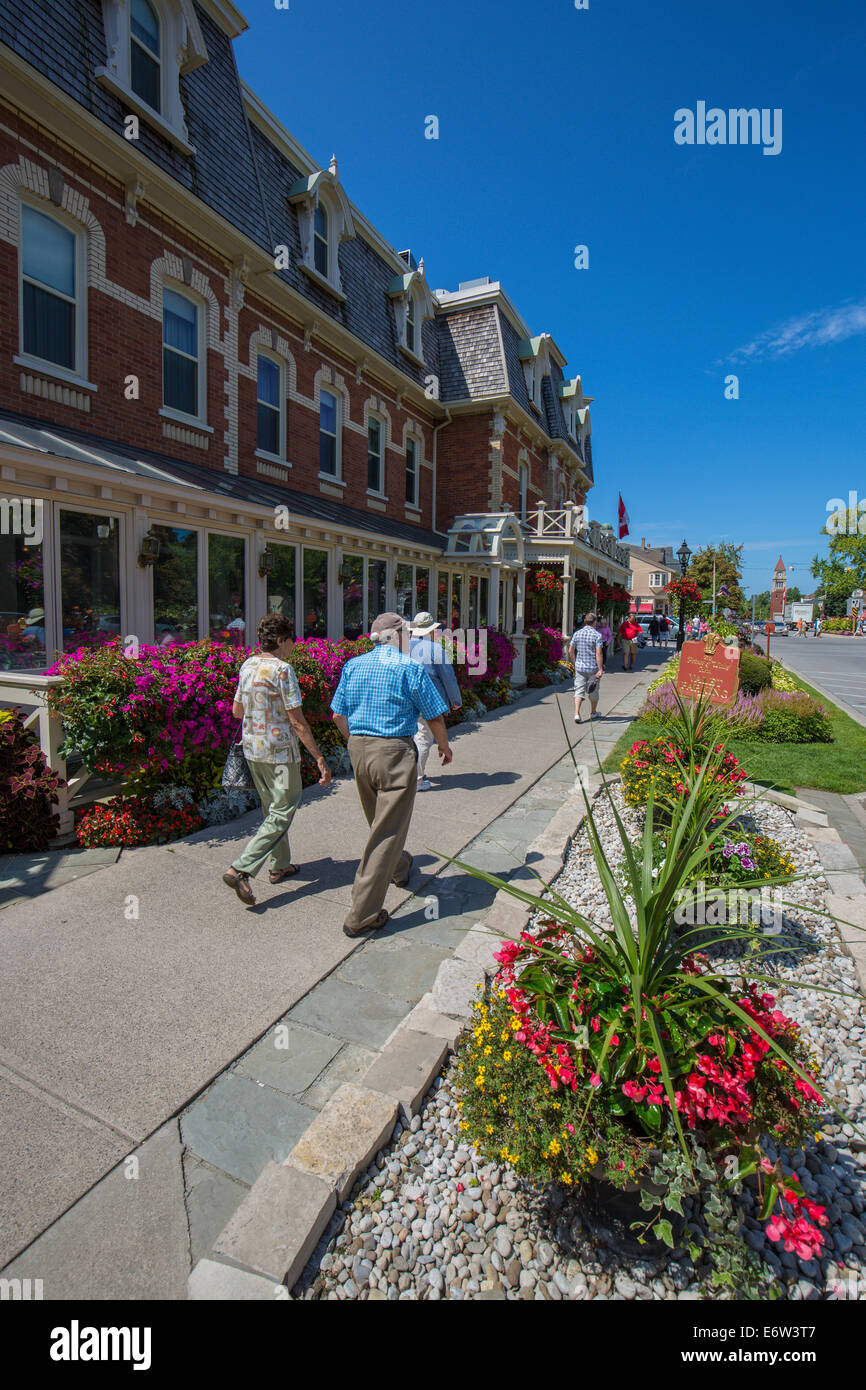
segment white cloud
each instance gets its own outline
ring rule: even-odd
[[[745,346],[738,349],[731,355],[731,359],[754,359],[764,356],[779,358],[808,347],[818,347],[839,342],[866,332],[866,300],[794,317],[777,327],[767,331]]]

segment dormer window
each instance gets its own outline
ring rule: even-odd
[[[287,195],[289,203],[296,207],[301,246],[300,268],[314,281],[340,299],[344,298],[340,276],[338,249],[341,242],[356,237],[351,208],[339,180],[336,159],[332,158],[329,168],[303,177],[292,186]]]
[[[407,350],[413,353],[417,353],[417,334],[416,309],[414,297],[410,295],[407,304],[406,333],[406,344]]]
[[[320,203],[315,210],[314,219],[314,265],[319,274],[327,279],[329,274],[329,218],[326,210]]]
[[[208,61],[208,54],[194,4],[189,0],[102,0],[106,53],[105,65],[96,68],[94,77],[120,100],[124,111],[133,114],[186,154],[195,153],[189,142],[179,78]]]
[[[387,292],[393,303],[398,347],[418,363],[423,363],[422,327],[424,321],[434,317],[434,304],[424,276],[424,263],[422,258],[417,268],[394,277]]]
[[[131,0],[130,15],[130,85],[133,91],[155,111],[161,111],[161,28],[159,18],[148,0]]]

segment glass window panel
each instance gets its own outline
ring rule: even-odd
[[[277,364],[269,358],[258,357],[258,381],[257,392],[258,400],[278,409],[280,405],[280,370]]]
[[[166,287],[163,291],[163,338],[164,344],[190,356],[196,357],[198,353],[198,307],[194,302]]]
[[[67,296],[74,297],[76,293],[75,278],[75,236],[70,230],[53,219],[25,204],[22,208],[23,240],[23,252],[22,263],[24,276]]]
[[[160,53],[159,30],[159,22],[155,12],[147,0],[131,0],[130,15],[131,31],[134,37],[151,50],[158,57]]]
[[[370,626],[377,615],[386,611],[386,562],[380,561],[368,560],[367,605],[367,621]]]
[[[276,456],[280,455],[280,417],[279,412],[259,402],[257,408],[257,446],[259,450]]]
[[[368,424],[368,489],[377,492],[383,492],[382,465],[382,436],[381,423],[377,420],[370,420]]]
[[[163,646],[196,641],[198,637],[198,532],[194,530],[155,525],[151,529],[160,542],[159,556],[153,567],[154,634],[156,645]]]
[[[267,579],[267,613],[279,613],[288,618],[294,626],[296,622],[296,547],[282,544],[271,544],[270,549],[274,556],[274,567]]]
[[[462,576],[458,574],[451,575],[450,626],[452,630],[461,627],[462,585]]]
[[[416,611],[429,611],[430,595],[430,570],[423,567],[415,567]]]
[[[468,588],[468,626],[471,628],[478,628],[478,587],[479,581],[478,576],[473,575],[469,577]]]
[[[328,562],[328,552],[305,549],[303,555],[303,637],[327,636]]]
[[[0,532],[0,670],[7,671],[44,668],[48,664],[45,625],[42,543],[26,545],[25,528],[32,536],[35,518],[25,501],[20,516],[26,525],[16,525],[15,511],[10,511],[12,524]]]
[[[395,612],[406,618],[411,618],[417,610],[414,605],[413,566],[406,564],[397,564],[395,572]]]
[[[130,62],[130,82],[132,91],[144,102],[155,111],[159,112],[161,108],[161,72],[159,63],[137,43],[133,41],[131,45]]]
[[[26,353],[71,370],[75,370],[75,304],[26,281],[23,286],[23,349]]]
[[[337,473],[337,399],[327,391],[322,391],[320,395],[320,471],[334,477]]]
[[[62,630],[62,648],[65,653],[83,646],[99,647],[121,634],[119,571],[119,527],[116,517],[60,510],[60,551]]]
[[[210,533],[208,537],[208,625],[211,638],[238,646],[249,645],[246,629],[245,594],[245,543],[244,538]]]
[[[196,361],[177,354],[166,346],[163,356],[163,397],[165,406],[193,416],[198,415],[198,365]]]
[[[345,583],[343,585],[343,636],[354,640],[364,632],[363,604],[363,561],[362,557],[343,555],[343,567]]]
[[[410,438],[406,445],[406,476],[405,501],[413,505],[417,502],[417,446],[416,441]]]
[[[448,619],[448,595],[449,577],[448,572],[438,571],[437,592],[437,609],[436,613],[437,621],[443,625],[447,625]]]
[[[327,277],[328,273],[328,217],[325,209],[320,206],[316,210],[314,216],[314,262],[316,270],[321,274]]]

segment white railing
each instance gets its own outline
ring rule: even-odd
[[[562,509],[549,509],[542,500],[537,509],[527,513],[525,524],[528,542],[541,538],[566,542],[577,540],[591,550],[608,556],[620,567],[627,571],[630,567],[630,556],[627,548],[619,544],[611,531],[603,529],[596,520],[583,525],[586,510],[569,503]]]
[[[65,834],[73,829],[75,809],[84,786],[91,776],[90,771],[84,769],[68,782],[66,762],[58,750],[64,738],[60,719],[49,710],[45,695],[49,690],[61,684],[63,677],[34,673],[0,672],[0,706],[34,706],[29,714],[22,711],[24,728],[32,729],[37,736],[40,748],[48,765],[61,779],[63,784],[58,789],[59,834]]]

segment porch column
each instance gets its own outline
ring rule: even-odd
[[[520,687],[526,685],[526,662],[525,657],[526,637],[523,631],[526,569],[522,566],[517,572],[517,588],[514,618],[514,624],[515,630],[511,638],[516,650],[516,655],[511,677],[511,686]]]
[[[499,595],[501,571],[499,564],[492,564],[488,570],[488,624],[491,628],[496,629],[499,621]]]
[[[572,623],[575,586],[574,573],[571,557],[567,554],[564,560],[563,577],[561,624],[561,632],[564,638],[571,637]]]

